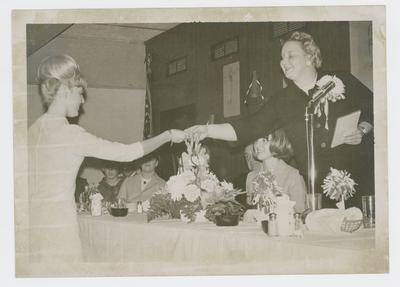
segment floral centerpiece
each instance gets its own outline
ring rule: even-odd
[[[219,182],[214,175],[210,173],[211,180],[210,178],[202,182],[205,192],[203,192],[202,203],[206,210],[205,217],[209,220],[213,222],[217,222],[217,217],[240,217],[244,212],[244,207],[240,203],[235,200],[236,195],[240,194],[242,192],[240,190],[234,189],[232,184],[225,181]]]
[[[277,183],[274,175],[268,170],[264,170],[259,172],[252,182],[254,189],[252,196],[252,201],[253,205],[257,205],[259,210],[263,209],[265,214],[270,213],[274,213],[276,207],[277,201],[277,197],[283,196],[281,189]]]
[[[240,208],[228,208],[226,212],[230,212],[243,214],[244,210],[234,198],[240,191],[233,188],[232,184],[225,181],[219,181],[217,177],[209,169],[209,154],[206,148],[202,146],[197,138],[193,136],[185,141],[187,148],[187,152],[182,153],[179,167],[177,175],[170,177],[163,190],[155,194],[150,200],[150,206],[148,212],[148,221],[165,216],[172,218],[185,218],[189,223],[198,220],[203,214],[208,219],[213,221],[215,216],[218,212],[214,208],[218,203],[218,208],[225,204],[230,207],[235,206],[240,206]]]
[[[291,201],[288,195],[283,193],[281,188],[278,184],[275,177],[270,170],[261,170],[253,181],[254,190],[252,203],[257,205],[259,211],[260,221],[275,218],[277,230],[277,235],[282,236],[291,236],[294,230],[294,209],[295,201]],[[275,214],[275,217],[271,216]]]
[[[339,209],[345,209],[345,200],[353,196],[355,192],[354,186],[358,184],[351,178],[351,174],[344,170],[338,170],[330,167],[330,171],[326,177],[323,182],[322,189],[323,187],[323,193],[327,195],[331,200],[341,201],[337,205]]]

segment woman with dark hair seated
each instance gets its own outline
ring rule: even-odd
[[[277,184],[281,190],[281,192],[289,196],[290,200],[297,202],[294,207],[295,211],[300,213],[304,211],[306,207],[306,186],[303,177],[300,175],[298,170],[286,163],[293,155],[293,149],[283,130],[279,129],[270,134],[266,137],[257,139],[253,145],[255,158],[262,162],[262,167],[260,172],[267,171],[271,172],[275,179]],[[247,180],[247,187],[248,203],[250,204],[252,199],[252,195],[254,192],[254,184],[252,184],[259,173],[249,173]]]
[[[111,161],[104,161],[101,169],[104,175],[103,179],[99,182],[98,189],[101,194],[106,202],[112,202],[110,203],[116,202],[119,190],[123,181],[123,177],[120,174],[121,165],[117,162]]]

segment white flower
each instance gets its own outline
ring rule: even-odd
[[[208,192],[214,192],[216,189],[217,185],[215,181],[211,179],[206,179],[201,182],[200,186],[202,189],[207,191]]]
[[[191,157],[191,160],[193,164],[194,165],[196,166],[200,164],[200,158],[198,156],[194,155]]]
[[[318,87],[322,87],[330,82],[334,82],[334,87],[329,91],[322,101],[326,99],[330,101],[335,102],[338,100],[345,99],[344,92],[345,94],[345,87],[343,83],[340,79],[333,75],[325,75],[321,79],[320,78],[316,84]]]
[[[150,207],[150,203],[149,200],[145,200],[147,201],[143,201],[142,204],[142,208],[144,212],[147,212],[148,211]]]
[[[223,189],[229,191],[234,189],[233,186],[233,184],[231,183],[229,183],[224,180],[225,181],[223,181],[220,183]]]
[[[194,172],[190,170],[186,170],[181,174],[178,176],[181,177],[184,181],[186,184],[193,183],[191,182],[195,181],[196,177],[194,173],[192,173]]]
[[[193,164],[188,153],[184,152],[183,152],[181,156],[182,164],[185,171],[188,170],[192,169],[193,165]]]
[[[181,199],[182,197],[182,191],[178,189],[172,189],[174,190],[170,190],[169,192],[171,195],[172,200],[177,201]]]
[[[345,170],[343,171],[332,168],[330,168],[330,172],[326,177],[323,182],[322,189],[323,187],[323,193],[327,195],[331,199],[339,200],[341,199],[345,200],[353,196],[355,191],[354,187],[356,184],[353,179],[350,178],[351,174]]]
[[[89,200],[96,201],[100,201],[104,199],[104,197],[100,194],[102,193],[93,193],[95,194],[91,194],[89,198],[91,199]]]
[[[171,198],[174,200],[180,200],[182,196],[182,192],[183,192],[186,186],[186,184],[184,178],[180,176],[172,176],[168,182],[167,182],[165,187],[165,191],[171,194]]]
[[[200,197],[200,190],[195,184],[191,184],[187,186],[186,187],[184,193],[185,197],[188,201],[193,202],[199,197]]]
[[[221,198],[223,197],[225,193],[225,189],[222,186],[218,185],[217,185],[215,190],[215,194],[217,198]]]

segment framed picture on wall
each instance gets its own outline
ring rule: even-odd
[[[223,66],[223,113],[225,118],[240,115],[240,62],[236,62]]]

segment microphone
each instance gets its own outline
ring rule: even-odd
[[[335,76],[325,75],[319,80],[316,84],[318,88],[314,94],[312,95],[312,99],[308,102],[307,107],[310,108],[314,107],[317,104],[325,97],[329,100],[333,102],[340,99],[344,99],[345,86],[341,80]]]

